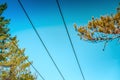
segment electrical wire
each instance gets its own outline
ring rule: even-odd
[[[37,30],[33,24],[25,9],[22,4],[20,0],[18,0],[19,3],[24,12],[30,23],[36,34],[41,42],[45,49],[48,54],[48,55],[52,61],[54,65],[59,73],[63,80],[65,80],[65,79],[62,73],[55,62],[47,48],[39,34]]]
[[[72,40],[69,33],[65,20],[63,14],[58,0],[56,0],[56,2],[58,6],[59,11],[63,21],[67,34],[72,48],[74,55],[78,65],[80,71],[83,78],[83,80],[85,80],[85,79],[81,66],[76,53],[75,49],[73,45]]]

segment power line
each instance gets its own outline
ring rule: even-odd
[[[78,66],[83,78],[83,80],[85,80],[85,78],[80,64],[78,58],[74,47],[69,33],[65,20],[63,14],[58,0],[56,0],[56,2],[58,6],[59,11],[63,21],[67,34],[72,48],[75,58],[77,62]]]
[[[44,80],[46,80],[44,78],[40,73],[29,60],[27,58],[27,60],[35,71],[37,72],[40,77]],[[18,46],[12,41],[13,45],[15,45],[16,48],[22,53]],[[11,40],[11,39],[10,38],[10,40]]]
[[[22,4],[20,0],[18,0],[19,3],[25,14],[29,21],[32,26],[32,27],[34,30],[36,34],[41,42],[45,49],[48,54],[48,55],[52,61],[54,65],[59,73],[63,80],[65,80],[65,79],[62,73],[55,62],[47,48],[39,34],[37,30],[33,24],[25,9]]]

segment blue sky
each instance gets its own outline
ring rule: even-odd
[[[119,73],[120,75],[120,57],[119,50],[120,46],[118,42],[117,41],[113,41],[108,44],[105,51],[104,52],[102,51],[104,44],[105,43],[98,43],[96,44],[90,43],[80,40],[75,31],[73,27],[74,22],[75,23],[79,26],[81,25],[85,26],[91,18],[93,16],[98,19],[101,15],[109,15],[112,13],[116,13],[116,7],[118,6],[119,0],[66,0],[59,0],[62,11],[71,37],[77,54],[79,60],[86,80],[120,80]],[[56,63],[63,74],[66,80],[82,80],[81,74],[78,67],[74,57],[72,49],[64,26],[56,3],[55,0],[21,0],[33,23],[37,29],[40,35]],[[43,46],[39,40],[23,11],[20,6],[17,0],[0,0],[0,4],[1,3],[7,2],[8,6],[8,8],[4,13],[3,15],[7,18],[11,18],[11,23],[9,24],[10,32],[12,36],[16,35],[19,41],[19,44],[21,48],[26,48],[25,54],[28,55],[30,60],[33,61],[33,64],[43,76],[46,80],[62,80],[61,76],[60,76],[48,55],[47,54]],[[31,68],[33,74],[35,73],[34,69]],[[38,75],[38,80],[43,80],[39,77]]]

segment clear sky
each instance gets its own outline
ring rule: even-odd
[[[91,18],[93,16],[98,19],[101,15],[109,15],[112,13],[116,13],[116,7],[117,7],[120,0],[59,0],[62,11],[73,43],[80,63],[86,80],[120,80],[120,75],[119,77],[120,71],[120,45],[117,41],[113,41],[109,43],[108,44],[105,50],[106,51],[102,51],[104,44],[105,43],[98,43],[96,44],[90,43],[80,40],[75,31],[73,27],[74,22],[75,23],[80,26],[81,25],[85,26]],[[81,74],[78,67],[68,38],[66,33],[65,28],[56,3],[55,0],[21,0],[25,8],[33,23],[37,29],[40,35],[56,63],[63,74],[66,80],[82,80]],[[8,7],[6,11],[5,11],[3,15],[7,18],[11,19],[11,21],[9,25],[10,31],[10,32],[14,37],[16,34],[18,41],[19,39],[19,44],[21,48],[26,48],[25,54],[29,56],[29,60],[33,61],[33,65],[35,66],[45,79],[46,80],[62,80],[62,79],[45,50],[43,46],[39,40],[32,27],[24,13],[17,0],[0,0],[0,3],[5,3],[5,1],[8,5]],[[31,68],[32,72],[37,74],[34,70],[34,69]],[[38,80],[42,80],[38,75]]]

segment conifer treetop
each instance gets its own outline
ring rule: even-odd
[[[28,56],[25,56],[24,51],[26,50],[24,49],[19,48],[18,44],[17,44],[18,42],[17,37],[11,37],[11,34],[10,36],[8,25],[10,21],[9,19],[5,19],[2,15],[4,11],[7,7],[7,6],[6,2],[5,4],[1,4],[0,7],[0,68],[2,67],[2,69],[0,69],[0,76],[0,80],[36,80],[36,77],[35,76],[31,74],[30,68],[31,62],[28,62]]]
[[[7,4],[5,3],[3,4],[1,4],[0,7],[0,17],[6,8],[7,10]]]

